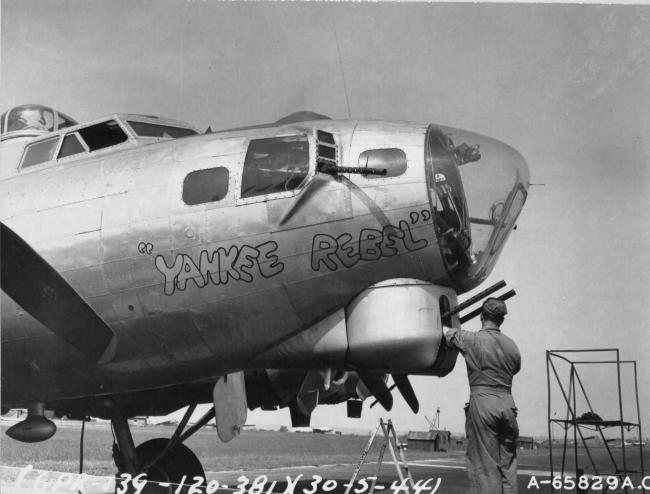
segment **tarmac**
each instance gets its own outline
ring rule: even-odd
[[[374,477],[377,477],[374,493],[401,494],[465,494],[468,490],[464,458],[434,459],[409,463],[409,470],[416,487],[406,490],[410,483],[400,481],[396,466],[386,457],[377,476],[378,460],[366,462],[352,484],[351,479],[357,465],[353,464],[284,467],[262,470],[206,472],[206,483],[191,490],[192,494],[214,493],[233,494],[346,494],[368,494]],[[116,488],[114,479],[108,476],[98,477],[6,467],[0,467],[0,489],[3,494],[99,494],[114,493]],[[518,474],[520,492],[550,493],[550,473],[535,462],[521,463]],[[192,486],[193,482],[189,479],[185,484]],[[176,491],[176,487],[172,485],[172,491]]]
[[[395,464],[385,459],[377,476],[377,461],[366,462],[350,488],[350,494],[367,494],[374,477],[377,477],[374,492],[379,493],[385,492],[389,494],[405,494],[409,492],[416,494],[465,494],[469,491],[464,458],[450,458],[409,462],[409,471],[416,485],[416,489],[406,490],[408,483],[401,483]],[[250,486],[263,475],[267,477],[266,484],[267,490],[275,480],[275,485],[271,490],[271,494],[318,494],[330,492],[334,494],[344,494],[348,488],[356,465],[352,464],[342,465],[303,466],[266,470],[239,472],[206,472],[207,480],[216,479],[222,484],[227,483],[228,488],[237,488],[244,481],[231,485],[243,476],[249,478],[246,494],[267,494],[266,489],[258,492],[250,490]],[[535,465],[523,464],[518,471],[519,488],[520,492],[550,493],[550,472]],[[533,476],[537,482],[543,482],[538,489],[527,489]],[[296,483],[295,488],[288,488],[287,478]]]
[[[194,485],[193,479],[186,479],[186,494],[316,494],[369,494],[375,476],[374,494],[464,494],[468,492],[465,459],[460,450],[443,456],[409,461],[409,471],[416,487],[407,490],[408,485],[401,482],[387,450],[379,473],[377,450],[373,450],[367,457],[354,482],[351,480],[358,464],[353,462],[320,465],[284,466],[262,469],[206,471],[206,479],[202,485]],[[94,476],[39,470],[29,466],[13,467],[0,465],[0,494],[95,494],[122,493],[121,484],[116,485],[114,476]],[[552,493],[548,449],[522,450],[518,455],[518,481],[519,493]],[[650,476],[646,475],[644,482],[646,490],[639,489],[639,479],[634,478],[636,487],[628,492],[650,492]],[[603,447],[596,452],[595,460],[604,465],[607,457]],[[266,441],[276,441],[274,433],[257,433]],[[590,489],[582,492],[624,492],[620,489]],[[136,432],[159,435],[161,431],[157,429],[147,431],[143,429]],[[582,452],[579,458],[581,465],[587,465],[587,459]],[[554,457],[556,468],[560,465],[561,459],[556,451]],[[570,470],[574,460],[569,456],[566,460]],[[633,469],[639,470],[639,461],[631,465]],[[137,482],[132,484],[137,488],[132,491],[139,494]],[[172,485],[171,492],[177,493],[177,487]],[[562,492],[576,492],[575,489],[566,489]],[[408,459],[410,450],[405,453]]]

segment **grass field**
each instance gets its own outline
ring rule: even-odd
[[[201,460],[206,471],[243,470],[273,468],[284,466],[323,465],[357,462],[370,436],[355,435],[303,434],[283,432],[245,430],[240,436],[229,443],[221,443],[214,428],[204,428],[185,442]],[[8,438],[4,433],[7,428],[3,426],[0,447],[0,464],[7,466],[24,466],[31,463],[35,468],[64,472],[77,472],[79,468],[79,451],[80,431],[78,427],[59,427],[53,439],[41,443],[23,444]],[[95,475],[114,474],[115,468],[111,455],[112,435],[107,424],[88,424],[86,428],[84,444],[84,472]],[[157,437],[171,437],[175,428],[168,426],[132,427],[135,445]],[[461,456],[465,453],[460,450],[438,453],[408,450],[408,460],[427,459],[434,455]],[[376,458],[376,451],[371,449],[369,455]]]
[[[226,444],[220,442],[215,429],[205,428],[185,442],[200,459],[209,478],[236,479],[241,471],[245,472],[295,466],[321,466],[323,471],[334,472],[341,478],[349,478],[370,436],[360,435],[331,435],[245,430],[241,436]],[[3,426],[0,441],[0,466],[23,467],[31,463],[35,469],[62,472],[78,472],[80,431],[78,425],[62,422],[55,437],[43,443],[23,444],[10,439],[3,433],[7,428]],[[84,471],[91,475],[114,475],[115,469],[111,456],[112,434],[107,424],[89,424],[86,429],[84,449]],[[408,461],[414,465],[423,460],[439,460],[446,464],[453,462],[452,470],[426,470],[427,474],[444,476],[449,493],[463,492],[466,485],[462,446],[453,445],[455,449],[440,453],[409,449],[406,453]],[[525,486],[532,474],[540,475],[549,470],[549,451],[545,449],[519,451],[520,486]],[[175,428],[166,426],[132,427],[135,444],[158,437],[170,437]],[[592,449],[593,459],[602,473],[612,471],[605,447]],[[640,470],[638,450],[628,452],[628,469]],[[579,463],[587,474],[592,473],[588,457],[582,450],[579,454]],[[568,451],[565,474],[572,475],[575,468],[572,452]],[[554,451],[555,474],[559,474],[561,461],[561,448]],[[369,463],[377,461],[379,440],[366,458]],[[645,449],[646,475],[650,450]],[[613,450],[618,462],[621,452],[619,448]],[[375,468],[369,464],[365,475]],[[324,468],[328,465],[342,465],[336,468]],[[387,451],[385,461],[390,459]],[[386,467],[387,474],[392,468]]]

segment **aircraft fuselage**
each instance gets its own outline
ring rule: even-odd
[[[214,378],[230,371],[254,367],[284,368],[291,365],[271,350],[349,305],[365,289],[383,280],[414,279],[448,288],[450,299],[484,281],[506,238],[493,234],[491,259],[472,272],[472,256],[450,262],[461,241],[447,240],[436,217],[442,210],[433,183],[437,157],[431,158],[430,129],[422,124],[323,120],[276,127],[203,135],[113,151],[109,148],[96,153],[30,167],[0,182],[0,209],[3,222],[30,244],[72,286],[113,331],[115,339],[101,366],[88,362],[80,352],[47,329],[2,292],[2,403],[15,408],[32,399],[47,402],[136,391]],[[362,154],[369,150],[401,149],[406,165],[395,177],[354,174],[329,175],[317,172],[318,130],[333,135],[340,165],[363,166]],[[266,168],[253,180],[246,169],[248,160],[270,163],[275,138],[283,145],[308,148],[308,168],[278,186]],[[219,182],[219,193],[206,201],[201,180]],[[314,368],[345,362],[313,360]],[[502,224],[506,237],[513,224]]]

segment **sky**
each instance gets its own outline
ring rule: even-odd
[[[547,409],[545,351],[549,349],[620,348],[622,358],[638,361],[642,421],[650,424],[650,305],[648,252],[650,243],[650,6],[621,6],[530,4],[337,3],[256,3],[197,1],[65,1],[1,0],[0,110],[24,103],[43,103],[83,121],[118,112],[152,114],[183,120],[202,128],[221,129],[274,121],[297,110],[311,110],[337,118],[391,119],[434,123],[471,130],[505,141],[523,154],[529,164],[532,184],[529,198],[496,268],[483,287],[504,278],[519,294],[509,302],[509,315],[502,329],[520,345],[523,363],[513,387],[522,435],[545,436]],[[312,425],[373,429],[380,416],[392,418],[398,431],[425,428],[439,406],[442,427],[463,431],[463,406],[469,394],[464,363],[460,358],[453,373],[444,378],[413,378],[422,409],[416,417],[399,396],[390,415],[376,406],[359,420],[345,418],[345,406],[321,406],[313,414]],[[590,373],[601,416],[608,415],[617,389],[609,370]],[[289,424],[289,413],[249,412],[249,424]],[[631,386],[625,384],[625,414],[629,418]],[[564,409],[557,404],[551,414],[563,415]],[[476,321],[465,329],[478,329]]]

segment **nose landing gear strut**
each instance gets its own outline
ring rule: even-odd
[[[205,484],[205,474],[200,462],[196,456],[183,442],[216,416],[214,408],[210,409],[198,422],[185,430],[190,418],[196,407],[196,403],[189,407],[171,438],[157,438],[149,440],[135,447],[127,419],[121,406],[114,405],[111,420],[116,442],[113,447],[113,456],[118,472],[116,485],[135,491],[135,481],[131,480],[144,473],[146,477],[147,484],[140,492],[148,494],[166,494],[187,493],[192,486],[199,487]],[[178,490],[180,484],[184,485]]]

